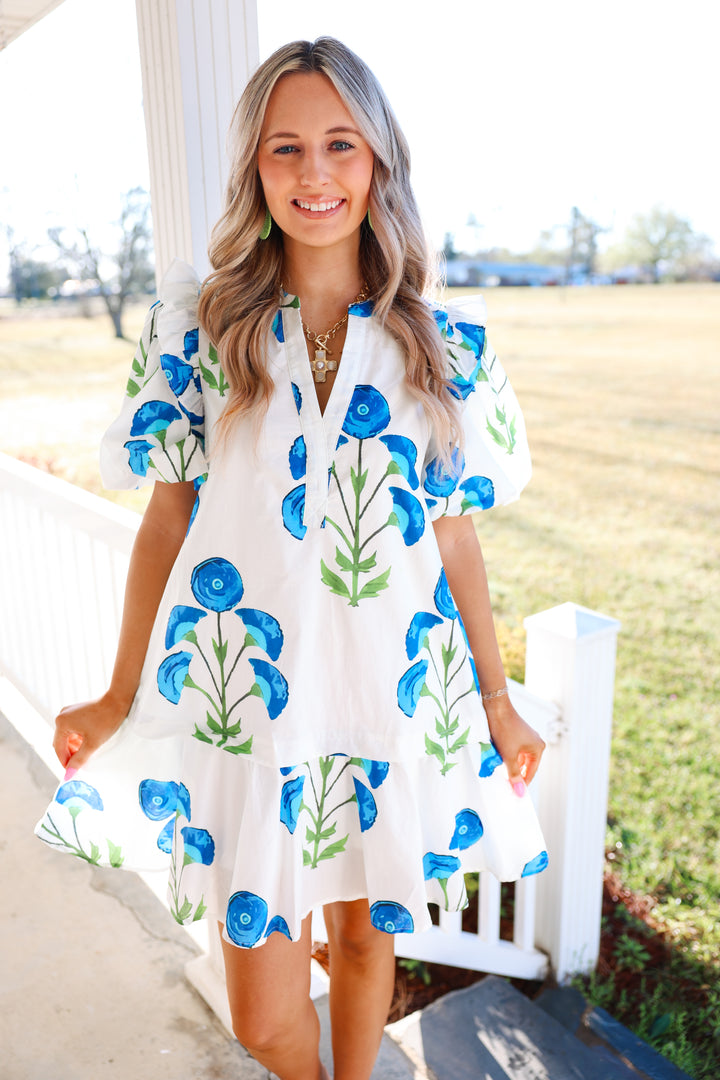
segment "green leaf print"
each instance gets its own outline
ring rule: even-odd
[[[335,560],[341,573],[350,574],[350,583],[346,584],[340,576],[327,568],[321,561],[321,578],[334,594],[342,596],[348,600],[350,606],[356,607],[361,600],[375,597],[388,586],[389,568],[364,586],[360,586],[360,575],[369,572],[377,565],[377,551],[368,555],[363,552],[369,542],[393,522],[393,514],[378,528],[363,538],[363,517],[374,499],[387,479],[398,472],[395,462],[391,461],[368,498],[363,501],[363,494],[367,485],[369,470],[362,467],[362,454],[363,438],[358,438],[357,466],[350,469],[352,499],[347,499],[339,480],[335,465],[331,466],[331,478],[335,483],[340,496],[345,518],[342,525],[328,516],[326,520],[337,532],[347,550],[336,547]]]
[[[131,398],[136,396],[140,392],[141,388],[132,378],[129,378],[126,387],[126,392],[127,396]]]
[[[389,568],[382,574],[368,582],[363,586],[358,595],[358,601],[365,598],[377,596],[379,592],[388,587],[388,579],[391,568]]]
[[[305,846],[303,850],[303,866],[315,869],[320,862],[333,858],[345,850],[349,834],[328,844],[323,843],[336,835],[337,829],[336,816],[341,807],[358,802],[355,794],[337,803],[332,798],[332,792],[352,761],[341,756],[332,755],[318,759],[316,763],[304,762],[303,766],[308,777],[299,814],[305,814],[309,819],[305,827]]]
[[[344,581],[336,574],[328,568],[324,561],[321,558],[321,581],[330,587],[332,593],[351,599],[351,595],[350,590]]]
[[[344,851],[349,835],[348,833],[345,837],[326,847],[323,850],[318,857],[318,861],[326,860],[334,857]]]
[[[124,859],[120,846],[116,845],[109,840],[107,841],[108,847],[109,859],[111,867],[118,868],[122,866]]]

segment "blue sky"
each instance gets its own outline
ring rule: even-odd
[[[573,204],[610,230],[603,242],[616,240],[633,213],[659,203],[675,210],[720,246],[716,97],[717,42],[720,38],[720,6],[712,0],[686,0],[682,5],[646,0],[545,0],[421,2],[411,6],[366,0],[360,5],[342,0],[258,0],[261,57],[286,40],[328,33],[339,37],[366,59],[384,86],[411,143],[415,187],[431,239],[440,244],[446,230],[462,236],[469,214],[479,221],[478,244],[531,248],[542,230],[554,227],[559,242]],[[0,54],[0,144],[4,149],[0,180],[0,221],[14,225],[15,239],[41,245],[49,226],[83,222],[98,232],[117,216],[121,191],[148,181],[141,87],[133,0],[68,0]],[[3,272],[4,236],[0,236],[0,276]]]

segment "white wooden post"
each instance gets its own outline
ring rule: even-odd
[[[561,984],[574,972],[590,972],[595,966],[599,952],[604,854],[616,644],[619,622],[570,602],[524,619],[527,635],[525,687],[560,707],[563,729],[544,757],[538,807],[550,856],[549,868],[537,879],[536,945],[549,953],[556,976]]]
[[[208,271],[207,247],[210,231],[220,215],[227,171],[226,138],[234,107],[259,58],[256,0],[136,0],[137,16],[149,161],[157,280],[161,279],[174,257],[191,263],[202,278]]]

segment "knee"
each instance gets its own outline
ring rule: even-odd
[[[277,1048],[283,1041],[284,1032],[288,1031],[288,1016],[278,1017],[270,1007],[258,1007],[252,1002],[237,1001],[231,1002],[232,1029],[235,1036],[242,1046],[253,1056],[264,1056]]]

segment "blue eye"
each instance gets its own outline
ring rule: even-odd
[[[297,147],[290,145],[284,145],[276,148],[272,153],[279,154],[288,154],[293,153],[297,151]]]
[[[354,148],[353,145],[345,140],[335,140],[331,145],[332,149],[343,151],[349,150]]]

